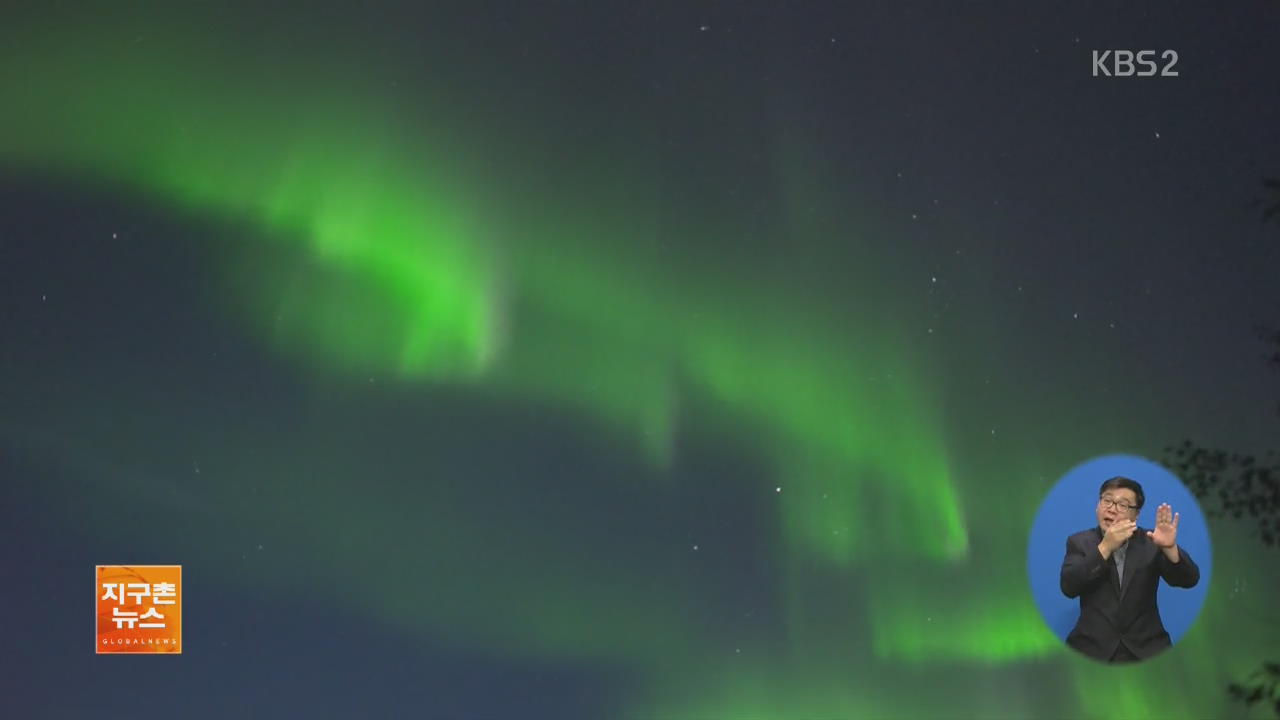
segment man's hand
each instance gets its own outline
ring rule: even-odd
[[[1176,535],[1179,522],[1179,515],[1173,512],[1169,504],[1165,503],[1157,507],[1156,522],[1156,530],[1147,532],[1148,537],[1160,548],[1173,548],[1176,543]]]
[[[1136,530],[1136,525],[1134,521],[1123,518],[1112,523],[1107,530],[1100,544],[1100,550],[1104,557],[1108,557],[1129,539]]]

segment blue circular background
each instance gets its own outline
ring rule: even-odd
[[[1097,525],[1095,510],[1098,500],[1098,488],[1105,480],[1118,475],[1134,479],[1142,485],[1146,499],[1136,522],[1145,531],[1154,528],[1156,507],[1167,502],[1180,517],[1176,543],[1189,553],[1202,572],[1200,581],[1193,589],[1172,588],[1161,581],[1158,590],[1158,606],[1163,623],[1175,645],[1196,618],[1207,594],[1212,572],[1211,546],[1204,517],[1192,494],[1175,475],[1162,465],[1138,456],[1126,455],[1108,455],[1089,460],[1073,468],[1059,480],[1042,503],[1034,521],[1028,549],[1027,566],[1033,596],[1043,618],[1056,635],[1064,641],[1079,617],[1079,599],[1067,599],[1060,590],[1060,574],[1068,535]]]

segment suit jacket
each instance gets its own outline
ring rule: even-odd
[[[1128,541],[1123,578],[1118,578],[1114,554],[1104,561],[1097,547],[1103,536],[1102,529],[1095,527],[1073,534],[1067,539],[1065,556],[1060,575],[1061,590],[1067,597],[1080,599],[1080,617],[1065,641],[1068,645],[1087,655],[1105,662],[1111,659],[1121,643],[1137,658],[1146,659],[1171,646],[1171,640],[1160,618],[1157,605],[1157,590],[1160,577],[1173,587],[1191,588],[1198,583],[1201,573],[1188,552],[1179,546],[1180,562],[1172,564],[1146,535],[1146,529],[1138,528]]]

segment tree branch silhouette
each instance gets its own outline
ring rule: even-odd
[[[1167,447],[1162,462],[1181,476],[1209,517],[1247,522],[1253,525],[1251,536],[1258,538],[1265,547],[1272,548],[1280,544],[1280,458],[1273,448],[1260,457],[1199,446],[1188,439],[1179,444]],[[1232,699],[1251,707],[1260,702],[1271,704],[1276,717],[1280,719],[1280,662],[1265,662],[1242,682],[1229,683],[1226,690]],[[1266,366],[1280,372],[1280,329],[1258,325],[1255,330],[1267,349],[1262,356]],[[1263,223],[1280,218],[1280,178],[1263,178],[1262,184],[1272,197],[1262,209]]]

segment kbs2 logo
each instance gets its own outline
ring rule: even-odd
[[[96,636],[95,649],[98,654],[131,653],[156,653],[181,654],[182,604],[181,566],[130,566],[98,565],[96,569],[95,595],[96,601]]]
[[[1111,77],[1147,77],[1156,76],[1158,67],[1154,59],[1156,50],[1143,50],[1135,52],[1128,50],[1092,50],[1092,73],[1094,77],[1102,76]],[[1180,74],[1171,68],[1178,62],[1178,53],[1173,50],[1165,50],[1160,55],[1161,61],[1166,63],[1159,70],[1158,75],[1164,77],[1175,77]],[[1142,66],[1147,69],[1139,70],[1137,66]]]

